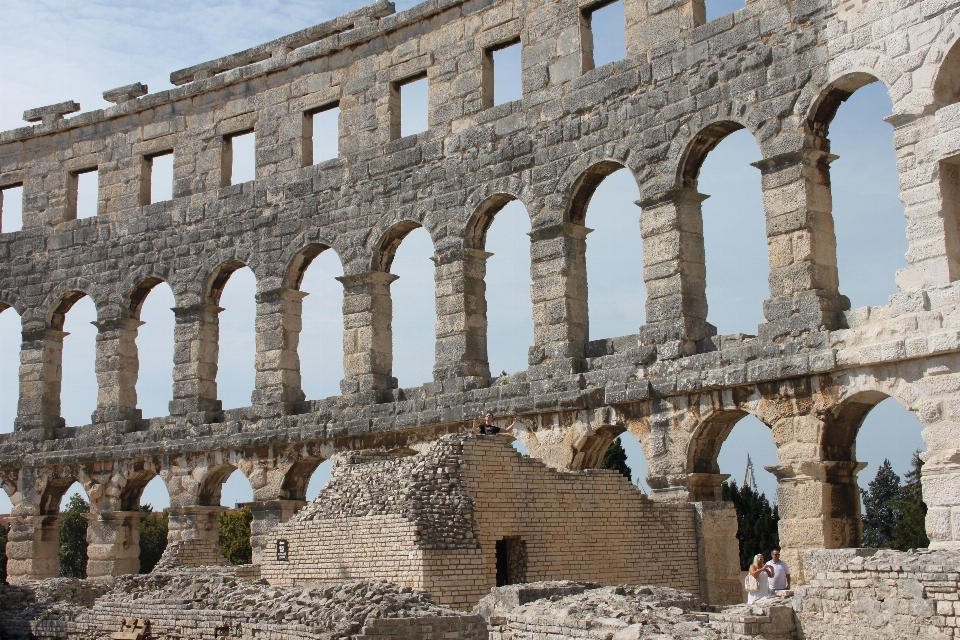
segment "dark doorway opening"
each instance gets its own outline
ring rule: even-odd
[[[496,587],[526,582],[527,557],[526,542],[518,537],[509,537],[496,541],[496,565],[497,569],[496,580]]]

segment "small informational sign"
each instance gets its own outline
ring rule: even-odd
[[[279,561],[285,562],[289,561],[289,544],[287,540],[283,539],[278,539],[276,546],[276,560]]]

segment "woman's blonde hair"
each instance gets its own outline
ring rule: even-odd
[[[759,567],[760,565],[761,567],[760,562],[763,558],[763,554],[756,554],[753,561],[753,566]]]

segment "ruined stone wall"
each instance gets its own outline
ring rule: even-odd
[[[807,551],[804,564],[808,573],[808,584],[797,589],[793,604],[802,638],[832,637],[842,640],[918,638],[941,639],[957,637],[960,626],[960,557],[954,552],[929,552],[923,550],[907,553],[885,550],[840,550]]]
[[[573,576],[605,584],[662,584],[700,594],[700,562],[698,558],[695,511],[691,504],[652,502],[617,472],[596,470],[559,473],[535,459],[521,457],[504,437],[458,436],[444,438],[424,453],[395,462],[370,462],[335,466],[331,481],[314,503],[274,530],[262,566],[262,576],[275,584],[327,584],[346,579],[376,579],[396,582],[431,592],[441,604],[470,608],[497,583],[497,540],[519,537],[525,546],[525,562],[519,582],[555,580]],[[455,513],[437,507],[449,496],[465,496],[467,509]],[[279,561],[272,552],[278,538],[289,542],[289,561]],[[735,564],[731,572],[734,585],[739,575]]]
[[[518,433],[533,455],[560,469],[595,467],[609,440],[628,428],[643,445],[655,501],[716,502],[721,481],[715,455],[735,421],[750,413],[768,425],[778,449],[780,532],[785,557],[803,580],[803,549],[858,546],[860,537],[855,436],[864,415],[887,396],[915,412],[924,429],[923,489],[931,545],[943,549],[960,547],[960,456],[957,414],[960,372],[960,171],[960,8],[955,0],[752,1],[740,10],[705,24],[702,2],[625,0],[627,59],[594,68],[588,14],[594,3],[569,0],[431,0],[398,15],[386,1],[239,53],[172,73],[175,89],[149,94],[132,85],[108,94],[117,106],[63,118],[80,107],[68,102],[25,113],[36,126],[0,133],[0,186],[24,186],[24,229],[0,235],[0,306],[13,308],[22,318],[19,406],[14,433],[0,436],[0,483],[13,501],[8,570],[14,580],[55,575],[56,505],[73,480],[81,482],[91,500],[90,542],[98,553],[89,575],[129,572],[140,493],[150,478],[162,476],[171,498],[171,539],[214,542],[208,534],[226,476],[240,468],[253,486],[258,544],[303,502],[310,472],[337,451],[378,447],[409,448],[463,428],[465,421],[486,410],[521,416],[530,427]],[[888,87],[909,250],[888,305],[852,310],[838,283],[830,183],[829,126],[841,101],[874,79]],[[705,157],[726,134],[744,127],[759,142],[771,288],[756,335],[718,335],[709,322],[697,173]],[[647,301],[635,335],[615,337],[590,334],[586,280],[587,202],[602,177],[623,166],[640,187],[638,245],[643,248]],[[526,370],[493,380],[486,353],[485,233],[500,207],[516,198],[529,212],[534,337]],[[429,230],[435,249],[437,322],[433,381],[401,390],[393,377],[391,260],[402,238],[418,225]],[[344,268],[344,381],[336,398],[303,398],[299,375],[300,279],[311,260],[324,250],[335,250]],[[219,298],[226,279],[243,265],[257,277],[257,376],[250,407],[222,412],[216,388]],[[143,421],[136,402],[138,313],[146,293],[163,280],[176,295],[174,384],[170,415]],[[97,406],[88,425],[65,425],[59,413],[63,317],[84,294],[97,306]],[[485,56],[491,48],[520,38],[523,99],[491,108]],[[334,102],[340,105],[340,157],[317,165],[307,153],[307,115]],[[399,138],[397,87],[425,73],[429,83],[429,131]],[[231,136],[253,130],[256,138],[256,180],[230,185]],[[174,151],[173,200],[145,203],[150,157]],[[77,220],[71,197],[77,171],[99,170],[99,216]]]

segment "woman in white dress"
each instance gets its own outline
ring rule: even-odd
[[[750,575],[754,577],[758,584],[758,589],[755,591],[748,592],[748,604],[752,603],[758,599],[769,595],[769,584],[768,580],[773,577],[774,573],[771,567],[765,565],[763,554],[757,554],[752,564],[749,568]]]

